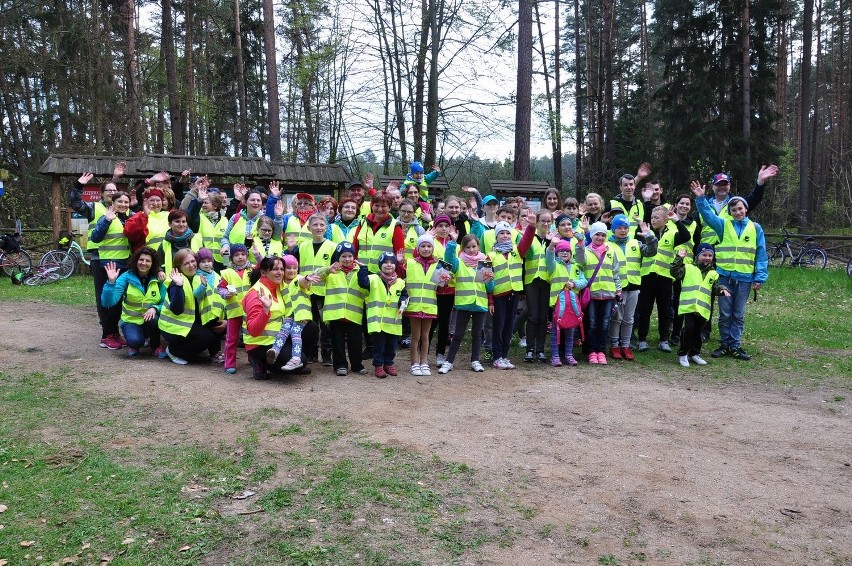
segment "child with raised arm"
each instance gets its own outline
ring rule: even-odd
[[[373,363],[376,377],[381,379],[389,375],[396,376],[398,372],[394,364],[398,340],[402,333],[401,317],[409,301],[404,279],[397,275],[398,263],[396,255],[388,252],[380,253],[377,261],[379,269],[378,273],[370,274],[366,265],[361,265],[358,275],[358,284],[367,291],[366,308],[367,329],[372,339],[373,347]]]

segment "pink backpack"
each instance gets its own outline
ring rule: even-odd
[[[557,343],[560,343],[562,329],[571,329],[579,327],[584,340],[582,318],[583,313],[576,292],[563,290],[559,294],[556,301],[553,314],[554,332],[558,332],[557,337]]]

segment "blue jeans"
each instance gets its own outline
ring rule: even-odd
[[[589,335],[588,340],[589,344],[588,349],[589,353],[605,353],[608,336],[608,331],[615,299],[599,300],[592,299],[589,304],[586,315],[589,321]]]
[[[744,329],[746,305],[753,285],[749,282],[738,281],[729,276],[719,276],[719,283],[727,288],[731,296],[727,297],[723,296],[718,296],[719,312],[719,329],[721,346],[732,349],[740,348],[742,336]]]
[[[154,318],[153,320],[145,322],[141,325],[125,322],[121,322],[120,326],[129,348],[137,350],[141,349],[144,345],[146,338],[150,338],[150,346],[152,350],[156,349],[160,344],[160,332],[158,326],[158,319]]]

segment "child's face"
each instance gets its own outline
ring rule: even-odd
[[[284,268],[284,275],[285,281],[289,282],[296,278],[298,274],[298,266],[289,265]]]
[[[500,221],[504,221],[510,223],[510,225],[513,221],[513,216],[511,212],[507,211],[503,211],[498,214],[498,218]]]
[[[381,270],[383,274],[389,275],[393,274],[396,270],[396,266],[394,262],[390,261],[386,261],[381,264]]]
[[[327,225],[325,221],[316,217],[315,219],[311,221],[309,228],[312,234],[315,238],[319,238],[323,237],[326,231]]]
[[[354,263],[354,255],[350,252],[345,252],[341,254],[339,260],[340,264],[345,267],[351,267]]]
[[[411,176],[412,179],[418,181],[418,182],[422,180],[424,176],[424,173],[420,172],[416,172],[418,173],[412,173]]]
[[[563,262],[568,263],[571,259],[572,254],[570,250],[560,250],[557,255]]]
[[[614,233],[617,238],[623,238],[627,237],[629,230],[629,226],[620,226],[614,230]]]
[[[652,213],[651,220],[652,227],[656,229],[660,229],[666,224],[667,220],[667,214],[661,211],[657,211]]]
[[[436,233],[439,237],[444,238],[448,237],[449,228],[449,224],[445,223],[446,222],[441,222],[435,226]]]
[[[212,272],[213,270],[213,261],[209,259],[205,259],[200,261],[198,265],[199,269],[200,269],[206,272]]]
[[[710,251],[706,250],[700,253],[698,257],[698,263],[704,266],[710,265],[712,262],[714,257],[714,253]]]
[[[499,243],[506,243],[511,241],[511,234],[509,231],[503,230],[498,233],[496,237],[496,241]]]
[[[418,247],[418,252],[421,257],[428,258],[433,255],[434,248],[433,244],[426,242],[422,242]]]
[[[243,265],[247,260],[247,255],[244,251],[239,251],[232,254],[232,263],[239,265]]]
[[[604,244],[606,239],[606,233],[604,232],[596,232],[592,237],[592,243],[599,246],[600,245]]]
[[[572,220],[578,217],[579,213],[579,210],[577,206],[572,204],[567,206],[564,210],[565,212]]]
[[[479,246],[478,242],[474,240],[468,243],[464,248],[464,252],[469,255],[473,256],[479,254]]]
[[[557,228],[560,237],[565,238],[570,238],[573,234],[572,229],[572,225],[570,220],[565,219],[561,221]]]

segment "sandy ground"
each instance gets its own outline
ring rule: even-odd
[[[513,372],[455,370],[446,376],[414,377],[402,372],[400,378],[334,377],[328,369],[314,366],[314,375],[264,382],[253,381],[242,351],[239,373],[228,377],[219,366],[207,364],[182,368],[146,356],[128,364],[125,352],[111,352],[96,347],[99,335],[93,309],[51,306],[35,303],[13,303],[5,305],[1,367],[65,366],[79,371],[81,386],[113,395],[128,395],[204,411],[231,410],[252,412],[265,407],[278,407],[319,418],[342,419],[374,440],[472,466],[479,480],[505,492],[528,511],[512,546],[487,545],[468,562],[478,564],[597,564],[613,555],[623,564],[852,564],[852,422],[849,417],[849,391],[791,388],[763,384],[757,375],[746,384],[722,385],[711,381],[712,367],[684,372],[673,365],[651,372],[624,364],[604,367],[555,368],[523,365]],[[403,353],[398,366],[408,368]]]

